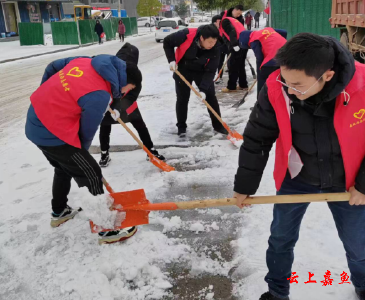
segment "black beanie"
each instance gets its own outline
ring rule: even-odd
[[[137,66],[134,63],[126,62],[126,66],[127,66],[126,70],[127,76],[127,83],[130,83],[136,85],[140,85],[142,81],[142,75],[140,71]]]

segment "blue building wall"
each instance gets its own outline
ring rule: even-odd
[[[27,2],[25,2],[21,1],[23,2],[18,2],[18,7],[21,20],[21,22],[30,22],[29,13],[29,11],[27,9]]]
[[[41,13],[41,19],[46,23],[50,22],[49,21],[49,13],[47,9],[46,8],[46,7],[48,3],[46,2],[39,2],[40,9]]]
[[[3,32],[5,33],[6,30],[4,17],[1,3],[0,5],[0,33]]]

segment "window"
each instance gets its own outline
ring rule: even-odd
[[[165,21],[163,20],[159,22],[158,25],[159,28],[166,27],[176,28],[177,26],[176,22],[174,21]]]
[[[183,25],[181,20],[179,20],[178,23],[178,25]]]
[[[82,17],[82,11],[80,7],[75,7],[75,13],[76,17]]]

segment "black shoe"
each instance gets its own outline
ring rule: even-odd
[[[289,297],[283,298],[279,298],[274,296],[269,292],[265,292],[267,293],[262,294],[259,300],[289,300]]]
[[[107,167],[109,163],[111,160],[111,158],[109,156],[109,152],[107,151],[102,151],[101,154],[101,158],[99,162],[100,167]]]
[[[213,129],[218,133],[222,133],[220,134],[228,135],[228,131],[223,127],[222,127],[218,129]]]
[[[178,128],[178,136],[182,138],[186,136],[186,128]]]
[[[365,290],[363,291],[356,291],[356,294],[359,300],[365,300]]]
[[[83,210],[80,208],[76,209],[72,209],[71,207],[67,205],[65,209],[59,214],[52,212],[51,227],[55,228],[75,217],[74,216],[79,212]]]
[[[154,148],[149,149],[149,151],[157,158],[163,161],[165,161],[165,157],[163,155],[159,154],[157,150]],[[147,160],[149,160],[149,156],[147,154]]]

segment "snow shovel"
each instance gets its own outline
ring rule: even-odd
[[[141,141],[129,128],[121,119],[122,118],[118,118],[117,120],[127,131],[139,145],[147,154],[149,158],[150,161],[157,167],[166,172],[174,171],[175,169],[174,167],[170,166],[163,161],[154,156],[144,145]],[[109,111],[111,114],[115,114],[113,110],[110,108],[109,107]]]
[[[250,63],[248,59],[246,58],[247,61],[250,67],[253,78],[253,79],[257,79],[257,76],[255,71],[253,67]]]
[[[257,79],[255,79],[253,83],[245,93],[242,99],[240,100],[231,107],[234,108],[238,109],[245,101],[245,99],[252,89],[256,83],[257,81]]]
[[[206,100],[202,99],[202,96],[200,94],[186,79],[178,70],[175,70],[175,72],[189,87],[199,98],[201,98],[203,102],[207,107],[221,123],[228,132],[229,133],[227,137],[227,139],[231,141],[234,145],[236,145],[235,143],[240,140],[243,140],[243,137],[239,133],[234,130],[231,130],[229,127],[215,111],[208,103]]]
[[[115,199],[111,209],[114,209],[125,213],[125,217],[120,226],[109,230],[116,230],[127,227],[148,224],[149,220],[148,216],[150,211],[172,210],[189,209],[204,208],[237,205],[237,198],[228,198],[201,200],[178,202],[151,203],[146,199],[145,190],[141,189],[139,190],[115,193],[111,193],[111,196]],[[249,197],[243,202],[246,204],[259,204],[288,203],[328,202],[337,201],[349,201],[351,193],[324,193],[322,194],[285,195],[275,196],[259,196]]]
[[[223,70],[227,63],[231,55],[231,53],[230,53],[227,58],[219,72],[217,77],[214,81],[214,82],[218,81],[218,78],[219,80],[221,73],[222,75]]]

